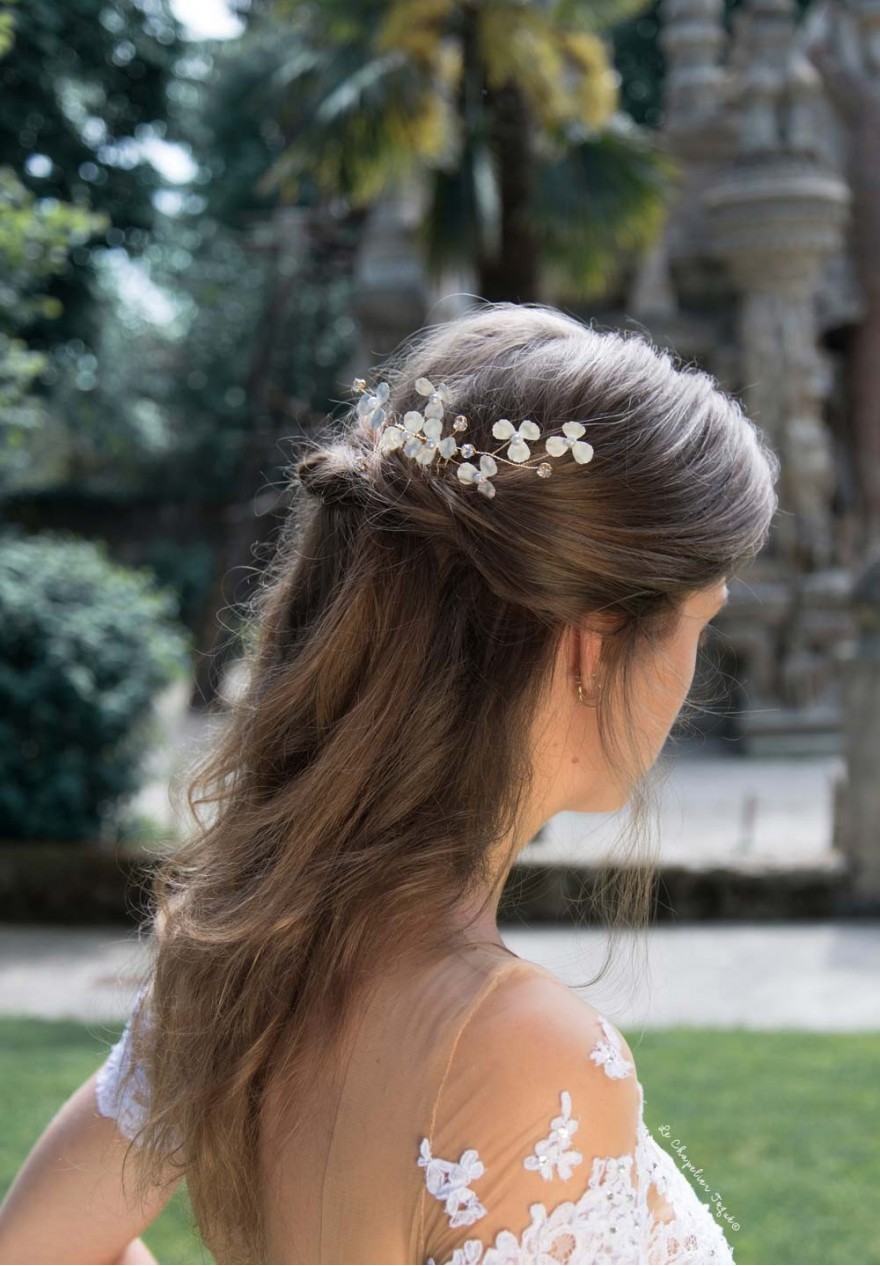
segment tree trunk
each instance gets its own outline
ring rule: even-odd
[[[489,118],[489,140],[497,171],[501,202],[501,243],[498,257],[478,259],[478,274],[481,294],[488,300],[524,303],[538,301],[538,244],[536,235],[527,218],[534,173],[534,162],[531,143],[532,121],[528,105],[519,87],[511,81],[496,91],[487,90],[487,110]]]

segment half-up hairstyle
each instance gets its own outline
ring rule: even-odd
[[[595,455],[588,465],[556,461],[551,478],[501,464],[491,500],[457,480],[453,463],[422,466],[399,452],[379,452],[372,429],[352,409],[307,443],[294,468],[301,486],[253,603],[246,685],[230,706],[188,791],[196,826],[156,875],[155,966],[149,977],[151,1024],[135,1030],[135,1054],[148,1068],[153,1109],[139,1142],[139,1176],[156,1183],[172,1153],[185,1176],[200,1231],[218,1261],[264,1261],[259,1154],[261,1094],[272,1070],[306,1093],[305,1034],[326,1059],[345,1034],[355,998],[391,955],[439,952],[448,941],[453,911],[494,879],[487,862],[499,840],[523,843],[517,829],[533,787],[529,736],[564,632],[589,623],[602,633],[599,735],[614,769],[626,769],[633,789],[628,839],[632,857],[647,820],[648,771],[633,766],[631,736],[640,723],[632,668],[663,645],[687,596],[728,576],[758,553],[769,537],[779,461],[738,404],[705,372],[680,366],[638,334],[602,333],[547,306],[498,303],[421,331],[380,368],[396,415],[424,407],[415,379],[447,384],[477,449],[491,450],[494,420],[533,418],[546,434],[570,419],[583,421]],[[647,903],[646,866],[634,865],[632,881],[610,894],[616,920],[643,922]]]

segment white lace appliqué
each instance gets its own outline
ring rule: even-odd
[[[444,1203],[450,1227],[469,1225],[486,1214],[486,1210],[468,1184],[483,1174],[484,1166],[475,1149],[466,1149],[457,1163],[431,1156],[430,1141],[425,1137],[421,1142],[418,1164],[425,1168],[425,1181],[428,1192]]]
[[[509,1230],[499,1232],[493,1244],[485,1247],[479,1239],[470,1239],[448,1259],[453,1264],[465,1263],[497,1266],[501,1264],[550,1263],[641,1263],[646,1211],[638,1207],[640,1195],[631,1178],[633,1156],[623,1156],[618,1158],[595,1158],[586,1190],[577,1201],[563,1201],[549,1212],[543,1203],[535,1202],[529,1206],[530,1223],[519,1237]],[[433,1258],[427,1258],[427,1266],[436,1266]]]
[[[115,1120],[119,1132],[128,1139],[134,1138],[146,1118],[149,1105],[149,1085],[141,1065],[136,1065],[133,1081],[123,1088],[120,1082],[131,1061],[131,1016],[135,1013],[146,993],[145,986],[138,993],[132,1006],[129,1018],[120,1037],[110,1050],[104,1062],[97,1071],[95,1082],[95,1099],[98,1113]]]
[[[598,1066],[603,1068],[607,1076],[613,1079],[622,1079],[629,1076],[634,1070],[634,1066],[626,1057],[622,1048],[620,1038],[614,1029],[602,1015],[597,1017],[605,1039],[597,1042],[590,1054],[590,1059]]]
[[[562,1201],[549,1211],[542,1202],[529,1205],[529,1224],[518,1234],[506,1229],[498,1233],[490,1245],[475,1237],[465,1241],[442,1266],[524,1266],[528,1263],[591,1263],[604,1266],[638,1263],[657,1266],[734,1266],[731,1249],[707,1202],[703,1202],[669,1155],[660,1147],[645,1126],[643,1118],[644,1092],[638,1082],[640,1109],[635,1155],[594,1159],[586,1188],[579,1199]],[[651,1189],[664,1201],[667,1218],[656,1217],[648,1200]],[[440,1266],[432,1256],[427,1258],[425,1266]],[[566,1092],[560,1092],[565,1110]]]
[[[583,1158],[582,1154],[571,1146],[571,1138],[578,1129],[579,1121],[571,1117],[571,1098],[568,1091],[563,1090],[560,1095],[562,1113],[552,1119],[550,1132],[547,1138],[541,1140],[536,1144],[532,1153],[524,1158],[523,1163],[525,1169],[539,1172],[545,1180],[550,1181],[554,1175],[554,1166],[560,1178],[567,1179],[571,1177],[574,1166],[582,1162]]]

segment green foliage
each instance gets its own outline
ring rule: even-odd
[[[653,0],[647,10],[615,25],[610,32],[613,48],[613,59],[615,68],[621,77],[621,106],[637,124],[650,128],[658,128],[663,122],[662,97],[665,74],[665,64],[659,40],[661,25],[661,0]]]
[[[0,164],[9,164],[36,196],[92,208],[105,214],[103,245],[137,252],[145,246],[154,222],[153,196],[163,179],[150,161],[142,143],[167,137],[167,86],[183,47],[168,0],[114,0],[25,0],[24,4],[0,0]],[[91,343],[90,307],[91,251],[84,246],[73,252],[72,267],[54,280],[51,292],[63,307],[63,317],[39,328],[47,346],[74,336]]]
[[[240,228],[247,217],[265,214],[280,204],[277,190],[261,190],[260,183],[284,147],[284,136],[279,122],[286,88],[284,70],[289,54],[290,32],[275,22],[246,31],[241,38],[223,43],[204,56],[206,69],[199,84],[192,84],[185,104],[177,105],[172,119],[176,130],[198,161],[201,172],[196,192],[196,213],[227,227]],[[306,177],[302,202],[315,202]]]
[[[40,318],[53,319],[61,314],[59,302],[40,292],[49,280],[67,270],[70,250],[84,242],[107,225],[106,217],[49,197],[38,198],[26,188],[10,167],[0,168],[0,325],[7,333],[18,330]]]
[[[676,167],[628,117],[623,114],[599,131],[568,128],[567,143],[555,162],[548,159],[536,184],[530,210],[542,243],[545,275],[558,302],[576,301],[579,295],[599,292],[611,274],[613,261],[631,258],[643,245],[658,236],[666,216],[666,194],[676,178]]]
[[[226,498],[240,495],[244,460],[255,462],[263,473],[245,477],[272,479],[287,457],[276,444],[316,413],[325,414],[353,340],[351,261],[355,236],[353,227],[340,224],[327,242],[318,234],[297,257],[279,259],[276,242],[284,227],[270,217],[263,223],[264,245],[258,249],[252,236],[207,219],[192,229],[190,260],[175,284],[189,300],[187,333],[169,349],[163,404],[175,423],[172,446],[157,475],[168,494]],[[182,225],[178,226],[181,240],[189,240]]]
[[[104,546],[53,534],[32,537],[10,531],[0,539],[0,838],[89,840],[113,827],[122,799],[139,788],[142,755],[149,737],[150,704],[157,692],[188,666],[188,644],[176,622],[177,604],[168,591],[157,588],[151,572],[127,569],[111,561]]]
[[[105,226],[105,217],[51,198],[38,198],[27,190],[10,167],[0,167],[0,495],[21,478],[27,467],[30,449],[27,441],[45,419],[44,407],[33,391],[37,380],[46,368],[46,356],[30,348],[20,335],[40,319],[55,319],[60,313],[59,300],[47,294],[47,285],[67,268],[69,253]]]
[[[187,545],[171,538],[157,538],[150,543],[145,551],[144,562],[155,573],[158,583],[165,588],[171,589],[177,594],[181,619],[191,627],[195,626],[209,596],[215,565],[213,550],[204,542],[197,542]]]

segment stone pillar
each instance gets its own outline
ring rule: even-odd
[[[689,130],[697,120],[716,113],[721,95],[725,74],[718,60],[725,41],[723,21],[724,0],[663,0],[660,42],[665,57],[666,69],[664,84],[664,134],[671,135],[682,129]]]
[[[359,346],[353,360],[352,375],[369,375],[372,366],[391,352],[399,342],[421,326],[426,316],[428,289],[421,249],[417,240],[417,227],[422,210],[422,193],[417,184],[409,182],[390,191],[376,201],[368,213],[355,265],[354,313],[360,325]]]
[[[846,772],[835,788],[834,845],[847,859],[852,869],[851,904],[858,910],[880,914],[880,744],[880,558],[879,554],[865,567],[855,583],[852,596],[857,632],[853,654],[841,664],[844,705],[844,749]]]
[[[734,162],[703,195],[715,256],[724,262],[740,296],[738,319],[744,401],[749,412],[766,431],[784,463],[779,488],[782,513],[777,519],[772,549],[795,571],[831,566],[837,556],[830,505],[835,483],[833,456],[822,410],[827,374],[819,350],[814,297],[826,260],[840,245],[849,199],[848,189],[836,173],[826,169],[809,126],[813,99],[821,92],[818,74],[798,51],[792,52],[794,21],[791,0],[747,0],[737,15],[736,40],[730,61],[737,73],[730,99],[740,126]]]

